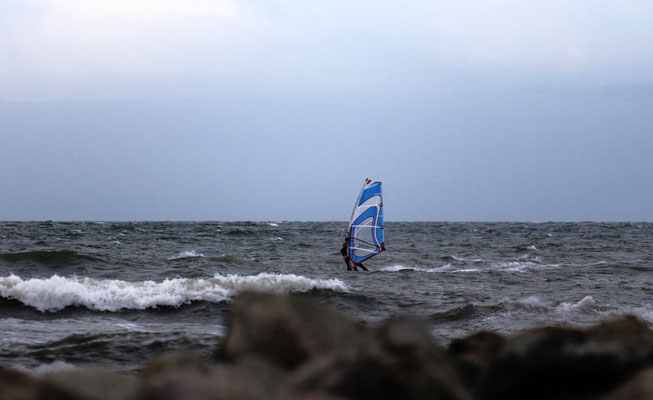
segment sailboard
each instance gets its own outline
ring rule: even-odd
[[[347,231],[346,241],[348,242],[347,254],[353,263],[358,264],[385,250],[384,241],[384,228],[382,191],[381,182],[366,179],[354,206]]]

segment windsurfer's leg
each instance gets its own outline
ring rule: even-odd
[[[360,262],[357,266],[361,268],[363,269],[361,270],[368,271],[368,269],[361,263]]]

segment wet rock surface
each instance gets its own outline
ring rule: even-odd
[[[529,399],[561,399],[572,398],[577,399],[592,398],[622,382],[639,369],[653,363],[653,334],[648,325],[634,317],[629,316],[603,323],[587,329],[556,327],[546,327],[529,330],[510,337],[489,365],[480,384],[479,393],[486,399],[512,399],[523,398],[524,393],[529,393]]]
[[[178,353],[161,355],[144,364],[139,374],[129,375],[97,368],[79,368],[36,375],[8,368],[0,368],[0,399],[153,399],[392,399],[545,399],[630,400],[653,399],[653,332],[648,324],[632,316],[625,316],[586,328],[560,327],[540,327],[510,335],[482,332],[455,340],[446,348],[435,342],[423,321],[408,317],[394,318],[377,327],[368,326],[329,308],[312,303],[301,297],[249,292],[238,295],[232,306],[227,333],[214,360],[205,360],[193,353]]]

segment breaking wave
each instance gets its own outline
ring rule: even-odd
[[[598,305],[592,296],[586,296],[576,303],[564,302],[560,303],[556,308],[556,311],[559,312],[565,313],[577,311],[591,311],[597,309]]]
[[[380,271],[389,272],[409,271],[414,271],[417,269],[414,267],[410,267],[399,265],[395,265],[393,266],[389,266],[380,268]]]
[[[429,268],[414,266],[411,267],[399,265],[383,267],[379,270],[386,272],[391,272],[412,271],[432,273],[441,272],[477,272],[481,271],[477,268],[469,268],[454,266],[450,264],[445,265],[440,267],[435,267]]]
[[[543,310],[547,309],[548,305],[544,302],[537,296],[528,296],[530,297],[521,298],[516,301],[516,304],[521,308],[534,311]]]
[[[173,260],[177,260],[191,258],[202,258],[206,257],[202,254],[198,253],[194,250],[189,250],[191,251],[183,251],[174,256],[168,258],[168,260],[172,261]]]
[[[255,290],[282,293],[304,292],[317,289],[349,292],[349,287],[339,279],[314,279],[292,274],[281,274],[261,273],[257,275],[245,276],[216,274],[213,278],[201,279],[178,278],[165,280],[161,282],[149,281],[133,282],[118,280],[106,280],[86,278],[52,276],[46,279],[33,278],[25,280],[15,275],[0,278],[0,294],[2,298],[17,300],[40,311],[58,311],[70,306],[81,306],[98,311],[116,311],[126,309],[136,309],[140,310],[162,306],[176,307],[195,301],[202,301],[218,303],[228,301],[238,292],[244,290]]]
[[[400,265],[388,266],[380,268],[380,271],[387,272],[399,272],[406,271],[429,272],[433,272],[454,271],[453,267],[448,264],[442,267],[427,268],[416,266],[406,266]]]

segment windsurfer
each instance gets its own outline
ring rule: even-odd
[[[349,256],[347,250],[349,246],[349,237],[346,237],[345,240],[341,249],[341,255],[342,255],[347,266],[347,270],[353,270],[358,271],[357,267],[361,267],[364,271],[368,271],[368,269],[361,263],[357,263],[359,264],[354,263]]]

